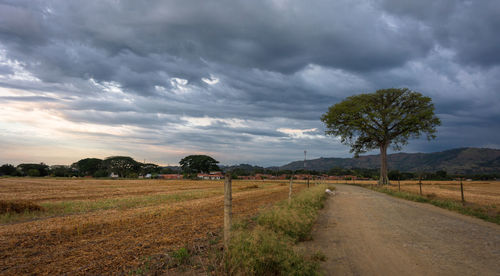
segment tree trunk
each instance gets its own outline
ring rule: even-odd
[[[380,172],[379,185],[385,185],[389,184],[389,181],[387,171],[387,150],[388,146],[389,145],[385,144],[380,147],[381,164],[380,168]]]

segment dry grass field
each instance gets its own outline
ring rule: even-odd
[[[500,207],[500,181],[463,181],[464,196],[466,201],[483,206],[491,206]],[[448,199],[457,201],[461,201],[460,185],[460,181],[422,181],[422,192],[424,196],[440,198],[441,199]],[[411,192],[416,194],[420,193],[418,181],[401,181],[401,191]],[[398,181],[392,181],[389,189],[398,190]],[[376,181],[357,181],[354,183],[363,184],[376,184]],[[352,184],[352,180],[348,182]]]
[[[500,181],[463,181],[463,185],[465,205],[473,209],[478,209],[492,217],[500,217]],[[460,181],[422,181],[422,196],[431,199],[450,200],[456,202],[461,202]],[[420,187],[418,181],[400,181],[400,188],[397,181],[392,181],[388,188],[394,191],[401,189],[402,192],[408,192],[416,195],[420,195]],[[349,180],[347,181],[330,181],[330,183],[345,184],[357,184],[365,186],[376,185],[377,181],[371,181]]]
[[[145,258],[171,251],[183,247],[202,245],[219,233],[223,223],[223,181],[155,180],[104,180],[82,179],[28,178],[0,178],[0,202],[29,202],[40,206],[44,211],[33,211],[19,214],[11,212],[0,214],[0,275],[42,274],[46,275],[63,274],[126,274],[140,266]],[[252,216],[262,208],[288,197],[288,186],[286,182],[270,181],[233,181],[233,213],[236,218]],[[305,185],[297,181],[294,192],[304,189]]]

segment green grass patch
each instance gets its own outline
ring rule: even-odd
[[[318,266],[317,262],[313,262],[306,259],[300,254],[293,249],[293,239],[286,235],[282,235],[268,228],[259,225],[250,231],[238,231],[234,233],[229,250],[226,254],[226,270],[229,275],[316,275]]]
[[[316,219],[318,210],[322,208],[326,197],[325,192],[326,185],[319,185],[303,191],[294,197],[290,204],[286,201],[281,202],[270,209],[262,212],[255,218],[256,226],[248,227],[252,223],[238,223],[234,229],[231,241],[225,255],[225,272],[230,275],[319,275],[319,262],[323,259],[320,252],[311,257],[307,257],[294,249],[294,245],[299,241],[307,240],[310,236],[310,231]]]
[[[278,233],[284,234],[292,238],[295,242],[307,240],[309,236],[312,227],[316,219],[317,211],[323,207],[323,202],[326,196],[325,189],[324,187],[314,187],[306,190],[295,196],[290,204],[286,201],[278,204],[274,207],[267,211],[262,212],[257,219],[258,224],[269,228]]]
[[[189,261],[190,255],[187,249],[183,247],[179,249],[172,252],[171,255],[173,259],[176,266],[184,264],[187,264]]]
[[[372,189],[389,195],[417,202],[429,203],[435,206],[439,207],[460,213],[466,215],[473,216],[493,223],[500,224],[500,213],[496,212],[493,212],[488,208],[470,203],[462,203],[462,202],[445,199],[438,199],[434,196],[423,196],[416,194],[408,192],[402,191],[397,191],[387,188],[373,187]]]

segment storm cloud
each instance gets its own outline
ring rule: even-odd
[[[349,156],[348,148],[332,137],[324,137],[324,128],[319,119],[329,106],[351,95],[392,87],[406,87],[432,97],[443,124],[438,130],[438,139],[432,142],[418,140],[410,143],[406,150],[427,152],[467,146],[500,148],[500,35],[500,3],[496,1],[415,1],[385,0],[297,1],[275,0],[247,1],[63,1],[0,1],[0,132],[0,140],[5,146],[0,151],[0,162],[68,162],[93,155],[123,154],[164,164],[173,164],[189,153],[210,153],[225,164],[246,162],[262,165],[277,165],[301,158],[302,151],[307,150],[311,157]],[[37,144],[55,148],[53,156],[48,150],[37,150]]]

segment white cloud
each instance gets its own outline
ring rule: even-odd
[[[183,86],[187,85],[188,84],[188,80],[179,78],[171,78],[170,82],[172,86],[176,87]]]
[[[214,85],[218,83],[219,82],[219,78],[217,78],[211,74],[210,77],[211,78],[202,78],[202,81],[210,85]]]
[[[14,60],[7,58],[6,50],[2,48],[2,46],[0,43],[0,67],[6,67],[10,69],[13,73],[4,75],[0,75],[0,80],[3,79],[14,81],[40,82],[40,80],[28,71],[25,68],[25,64],[17,60]]]
[[[306,129],[302,129],[282,128],[278,128],[277,131],[284,133],[288,135],[293,138],[322,138],[325,136],[316,134],[311,134],[311,133],[317,132],[317,128]]]
[[[156,85],[154,87],[156,91],[161,92],[165,92],[166,90],[166,88],[164,86]]]
[[[180,78],[171,78],[170,81],[171,86],[173,87],[172,92],[176,94],[183,94],[190,91],[190,89],[188,85],[188,80]]]

